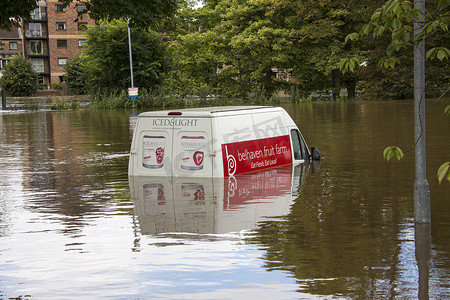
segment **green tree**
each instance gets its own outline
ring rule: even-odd
[[[390,35],[390,41],[385,50],[385,56],[379,60],[379,65],[388,68],[394,68],[400,61],[397,56],[403,49],[407,49],[413,45],[415,40],[419,40],[432,38],[433,46],[427,52],[426,56],[431,59],[438,58],[441,62],[450,57],[450,51],[446,47],[448,40],[448,27],[450,20],[450,1],[446,0],[430,0],[424,15],[423,32],[416,37],[413,32],[414,28],[414,23],[419,17],[420,11],[413,7],[412,1],[400,0],[389,0],[382,6],[375,10],[367,24],[358,32],[349,33],[346,38],[346,42],[359,40],[363,37],[372,34],[373,39],[378,39],[386,35]],[[346,58],[341,61],[340,67],[343,72],[347,72],[349,70],[347,62],[352,58]],[[437,35],[437,39],[433,40],[434,39]]]
[[[79,12],[79,16],[81,17],[85,14],[89,14],[90,17],[95,20],[102,20],[111,21],[117,19],[126,18],[130,18],[130,24],[145,28],[159,24],[174,14],[177,8],[178,0],[112,0],[108,1],[100,0],[79,0],[75,1],[86,5],[86,11]],[[68,5],[75,0],[62,0],[61,2]]]
[[[292,0],[288,1],[272,0],[210,0],[190,19],[195,26],[201,26],[202,30],[197,36],[196,40],[205,40],[204,47],[197,48],[216,60],[217,64],[228,66],[217,78],[222,77],[218,84],[224,83],[225,74],[231,78],[238,78],[237,56],[241,57],[243,80],[248,92],[253,89],[265,90],[268,95],[278,90],[289,89],[292,84],[286,81],[273,79],[273,70],[291,71],[297,85],[305,95],[315,90],[334,88],[336,96],[342,86],[348,87],[350,97],[354,96],[359,74],[341,74],[338,67],[340,59],[347,56],[349,51],[356,53],[363,51],[344,44],[347,34],[360,28],[370,17],[371,12],[379,1],[351,1],[347,0],[333,1]],[[185,39],[191,39],[189,33]]]
[[[112,21],[112,22],[90,27],[86,33],[87,45],[83,50],[81,56],[84,62],[89,90],[94,92],[98,91],[111,92],[125,89],[130,86],[131,81],[130,76],[129,51],[128,46],[127,23],[124,21]],[[151,88],[162,83],[165,71],[167,70],[168,64],[166,56],[166,45],[163,43],[161,35],[149,30],[139,29],[133,29],[131,32],[133,63],[133,74],[135,86],[142,88]]]
[[[193,21],[186,26],[185,34],[180,36],[179,43],[173,46],[178,47],[178,51],[183,59],[178,62],[185,65],[199,82],[204,82],[212,86],[221,94],[226,93],[235,96],[239,94],[239,74],[238,63],[241,62],[241,72],[245,94],[256,91],[263,92],[267,97],[275,91],[286,88],[286,81],[274,81],[272,69],[287,66],[286,60],[289,56],[287,46],[292,44],[289,30],[283,31],[276,28],[271,24],[271,20],[266,14],[269,2],[265,0],[250,1],[246,0],[223,0],[221,1],[206,1],[205,6],[194,13],[193,17],[188,19]],[[195,28],[202,28],[194,34],[190,33]],[[196,72],[195,67],[200,68],[201,72]]]
[[[32,65],[31,60],[26,58],[23,56],[15,56],[14,58],[10,59],[8,64],[4,68],[2,74],[0,78],[0,86],[8,92],[13,96],[31,96],[35,94],[38,88],[38,73],[34,69]]]
[[[356,73],[348,74],[341,73],[338,67],[340,60],[351,53],[355,56],[362,55],[364,51],[361,45],[353,47],[345,44],[345,38],[349,33],[359,29],[368,21],[373,10],[384,1],[378,0],[374,1],[362,0],[323,0],[319,1],[309,0],[298,0],[286,1],[273,0],[272,14],[285,18],[281,28],[293,28],[298,30],[296,48],[294,54],[295,64],[293,74],[302,89],[309,92],[320,89],[332,89],[335,99],[339,94],[340,88],[346,87],[350,98],[356,96],[356,83],[362,80],[361,75]]]
[[[186,94],[198,94],[200,90],[206,86],[211,88],[216,86],[216,81],[215,68],[220,64],[217,56],[212,48],[214,43],[215,36],[210,32],[195,32],[197,33],[179,35],[178,37],[170,42],[169,53],[172,60],[172,66],[169,75],[168,84],[181,95]]]
[[[82,95],[87,93],[87,85],[86,81],[87,77],[85,71],[83,59],[79,56],[75,56],[68,60],[65,66],[65,77],[68,89],[74,94],[78,95]]]
[[[0,1],[0,29],[10,30],[14,26],[19,26],[21,18],[30,19],[30,14],[33,9],[37,8],[37,2],[34,0],[17,0],[15,1]]]
[[[132,24],[142,27],[154,26],[163,21],[175,13],[179,1],[175,0],[111,0],[107,1],[101,0],[82,0],[76,2],[86,5],[87,10],[80,13],[80,17],[86,13],[95,20],[105,19],[110,20],[124,18],[130,18]],[[38,6],[36,0],[15,0],[13,1],[4,1],[0,2],[0,29],[5,29],[9,30],[13,26],[18,26],[22,17],[26,19],[30,19],[30,12]],[[63,4],[68,5],[75,0],[61,0]]]
[[[388,1],[374,12],[363,27],[357,32],[350,33],[346,38],[346,44],[351,45],[352,49],[359,49],[359,52],[351,51],[347,53],[347,57],[342,59],[340,63],[341,72],[355,71],[364,82],[362,88],[362,96],[366,98],[412,98],[413,90],[413,77],[408,75],[413,73],[413,23],[419,14],[410,1],[395,1]],[[449,1],[427,0],[427,7],[424,32],[418,39],[422,38],[426,35],[427,39],[428,57],[437,59],[429,61],[426,70],[426,95],[439,96],[447,87],[450,76],[447,55],[448,51],[445,47],[450,41],[448,34],[448,22],[449,14],[448,5]],[[364,61],[363,67],[357,68]]]

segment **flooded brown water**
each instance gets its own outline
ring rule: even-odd
[[[22,111],[0,111],[0,298],[47,299],[338,299],[450,299],[450,183],[437,184],[436,173],[439,165],[450,159],[450,118],[443,115],[444,106],[450,104],[448,100],[427,101],[427,165],[431,196],[432,226],[415,226],[413,206],[414,151],[409,151],[401,162],[383,162],[382,151],[386,146],[397,145],[407,152],[413,145],[413,101],[296,104],[284,106],[299,126],[308,144],[319,148],[323,158],[320,165],[310,164],[289,168],[278,168],[235,178],[217,180],[128,178],[127,169],[133,119],[127,111],[26,112]]]

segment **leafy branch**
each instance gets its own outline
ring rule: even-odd
[[[393,68],[399,63],[399,59],[394,55],[402,49],[439,32],[449,33],[448,25],[450,21],[450,0],[440,0],[438,3],[434,13],[425,12],[425,21],[419,24],[423,25],[422,32],[414,37],[414,22],[419,21],[422,15],[420,10],[414,8],[412,1],[398,0],[390,0],[372,14],[370,21],[358,32],[354,32],[347,35],[344,43],[355,42],[371,33],[374,40],[381,37],[384,33],[390,33],[391,37],[391,41],[386,50],[387,56],[381,59],[378,64],[380,67],[389,68]],[[438,59],[441,61],[450,57],[450,50],[445,47],[435,47],[427,51],[426,55],[427,59]],[[355,69],[356,58],[344,58],[339,62],[338,66],[342,73],[351,72]]]
[[[383,152],[383,156],[385,160],[389,161],[393,158],[397,159],[399,162],[404,156],[404,154],[401,148],[397,146],[388,146],[390,147],[386,147]]]
[[[446,162],[440,166],[437,172],[437,176],[438,176],[439,183],[446,177],[449,182],[450,182],[450,162]]]

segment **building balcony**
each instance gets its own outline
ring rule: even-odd
[[[47,21],[47,14],[45,13],[38,13],[36,14],[31,14],[30,17],[31,15],[31,20],[34,21]]]
[[[31,62],[32,62],[32,66],[35,71],[41,75],[47,75],[49,74],[49,70],[48,61],[44,59],[40,58],[33,58]]]
[[[33,69],[38,73],[44,73],[45,71],[45,69],[43,65],[33,65]]]
[[[31,57],[39,57],[44,58],[49,56],[48,51],[46,49],[41,51],[37,50],[27,49],[26,54],[26,56]]]
[[[26,38],[39,39],[46,39],[47,37],[47,32],[45,32],[41,30],[29,30],[25,31],[25,36]]]

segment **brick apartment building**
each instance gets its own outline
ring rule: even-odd
[[[11,57],[20,53],[30,58],[35,69],[40,75],[40,83],[44,86],[63,82],[64,66],[68,59],[75,55],[81,48],[86,41],[84,33],[88,25],[95,25],[94,20],[90,19],[88,15],[83,15],[83,18],[75,22],[78,12],[86,9],[85,5],[75,2],[71,3],[68,7],[64,8],[62,4],[55,0],[38,1],[38,8],[31,12],[31,19],[22,21],[22,28],[14,28],[12,32],[0,31],[0,40],[4,45],[0,52],[3,65]],[[17,46],[16,50],[13,49]]]
[[[19,54],[23,53],[23,45],[22,30],[19,28],[13,28],[13,30],[11,31],[0,30],[0,71],[2,70],[4,65],[7,63],[10,58]]]

